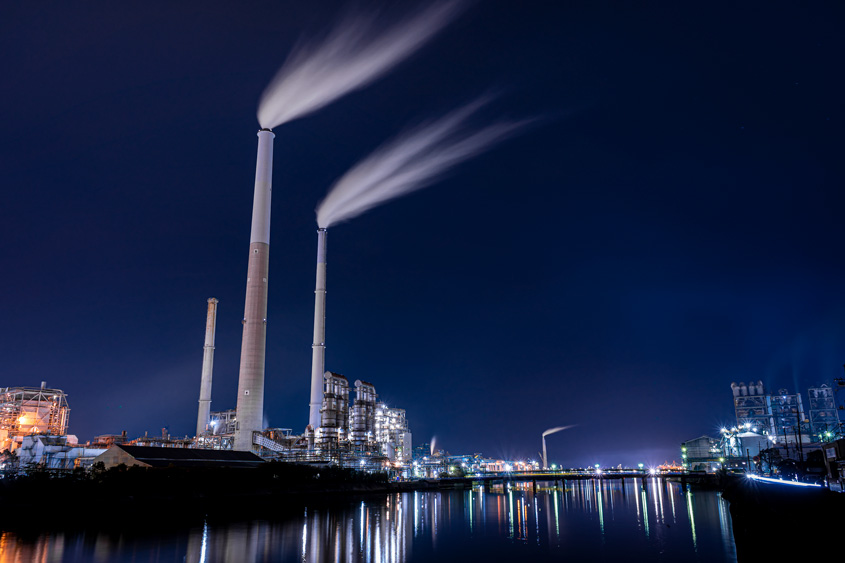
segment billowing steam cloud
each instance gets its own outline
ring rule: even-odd
[[[398,137],[380,148],[350,170],[336,182],[317,210],[317,223],[323,229],[341,221],[348,220],[386,201],[406,194],[429,185],[450,168],[463,161],[482,152],[496,142],[502,140],[529,121],[500,122],[475,131],[460,130],[464,121],[486,101],[479,100],[461,108],[432,123],[427,124]]]
[[[449,2],[439,2],[385,31],[378,30],[372,18],[350,18],[338,25],[321,44],[302,44],[296,47],[262,95],[258,110],[258,120],[262,128],[272,128],[315,111],[346,94],[369,84],[416,51],[458,15],[463,5],[463,1],[454,0]]]

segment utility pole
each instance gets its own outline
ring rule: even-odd
[[[788,441],[785,427],[783,426],[782,426],[784,442],[786,457],[789,458],[789,452]]]
[[[799,455],[799,461],[803,464],[803,449],[801,431],[801,426],[802,422],[799,411],[796,407],[796,409],[791,409],[795,412],[797,425],[797,437],[798,443],[797,447]]]
[[[838,400],[838,393],[841,389],[845,388],[845,378],[834,378],[834,405],[837,410],[845,410],[842,406],[837,406]],[[843,435],[842,428],[844,424],[840,416],[839,428],[837,428],[837,432],[840,437]],[[845,365],[843,365],[843,369],[845,369]]]

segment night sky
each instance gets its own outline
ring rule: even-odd
[[[303,431],[308,413],[316,242],[314,208],[337,178],[388,138],[422,120],[435,118],[486,92],[498,96],[473,121],[479,127],[497,119],[537,118],[529,129],[454,170],[437,184],[329,229],[326,369],[371,382],[388,405],[406,408],[416,444],[432,438],[449,452],[537,458],[542,430],[558,425],[579,425],[548,438],[549,460],[566,465],[658,463],[678,457],[678,445],[734,420],[730,382],[761,379],[769,389],[802,390],[841,377],[845,354],[842,8],[840,3],[692,3],[514,2],[478,1],[433,41],[382,79],[303,119],[276,128],[265,410],[268,425]],[[0,386],[56,386],[69,394],[71,431],[83,441],[108,432],[193,434],[197,412],[207,297],[219,298],[212,410],[235,408],[257,139],[257,99],[300,36],[319,36],[347,11],[376,9],[375,3],[267,2],[247,3],[6,3],[0,15],[0,280]],[[404,14],[394,5],[384,22]]]

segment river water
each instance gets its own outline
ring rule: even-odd
[[[283,519],[221,524],[209,523],[190,528],[155,532],[103,532],[45,533],[23,536],[9,532],[0,533],[0,563],[93,561],[98,562],[223,562],[294,561],[298,562],[347,561],[374,563],[417,561],[661,561],[708,562],[737,561],[728,505],[717,492],[691,490],[659,480],[607,480],[567,481],[563,487],[552,482],[539,483],[535,494],[531,484],[456,491],[399,493],[350,498],[308,506]]]

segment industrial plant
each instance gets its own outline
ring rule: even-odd
[[[60,448],[64,460],[47,465],[64,468],[83,466],[92,459],[92,451],[118,445],[128,447],[159,447],[256,454],[263,458],[390,470],[409,475],[412,458],[412,436],[405,410],[379,401],[375,384],[326,369],[326,325],[327,227],[357,216],[382,203],[434,183],[444,172],[521,130],[531,120],[499,121],[480,128],[469,127],[468,119],[492,99],[487,94],[435,120],[413,127],[375,150],[340,178],[318,206],[315,299],[308,415],[302,430],[265,427],[265,362],[267,338],[274,133],[272,129],[305,116],[374,81],[426,44],[461,13],[460,2],[434,3],[398,24],[395,29],[361,31],[361,20],[346,21],[321,42],[302,49],[288,59],[261,95],[257,114],[259,125],[237,391],[233,409],[212,411],[212,387],[218,300],[208,297],[195,436],[172,437],[166,429],[160,435],[128,440],[125,434],[100,438],[82,449],[67,434],[68,407],[64,392],[51,389],[6,388],[0,428],[0,445],[5,452],[22,449],[33,436],[53,436],[51,447]],[[27,463],[47,463],[35,455]]]
[[[0,388],[0,451],[13,449],[22,443],[24,437],[32,435],[62,436],[66,434],[69,416],[69,409],[65,393],[61,389],[48,389],[43,381],[40,388],[18,387]]]
[[[236,408],[222,411],[211,411],[211,402],[218,299],[209,297],[207,304],[196,430],[195,437],[174,438],[164,429],[161,436],[127,439],[126,435],[102,437],[84,446],[77,445],[75,437],[67,435],[69,409],[65,393],[58,389],[17,387],[0,390],[0,451],[16,452],[20,466],[40,464],[53,470],[87,466],[97,461],[109,461],[115,455],[103,453],[114,447],[149,447],[249,452],[264,459],[318,463],[410,474],[412,451],[412,437],[405,411],[380,402],[374,383],[355,379],[353,386],[345,376],[325,369],[326,252],[327,230],[318,228],[318,238],[313,351],[308,423],[300,434],[289,428],[263,428],[264,390],[269,264],[270,217],[272,185],[273,132],[265,127],[259,131],[241,351]]]
[[[845,387],[845,379],[835,378],[833,387],[827,384],[807,388],[808,403],[803,402],[801,393],[792,393],[783,388],[773,392],[766,389],[762,381],[731,383],[735,421],[720,427],[716,436],[706,435],[681,443],[681,454],[684,469],[711,471],[727,470],[754,471],[763,474],[775,474],[793,476],[801,474],[810,479],[827,476],[833,488],[845,489],[845,447],[835,393]]]

